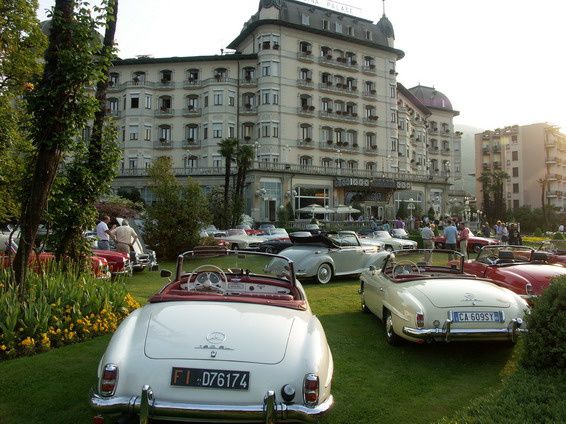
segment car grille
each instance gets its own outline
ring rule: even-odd
[[[403,244],[402,249],[407,250],[415,249],[414,248],[414,246],[410,245],[404,245]]]

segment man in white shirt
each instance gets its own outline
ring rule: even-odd
[[[134,229],[130,227],[128,222],[125,218],[122,222],[122,225],[113,230],[116,242],[116,251],[124,253],[129,255],[130,251],[138,237]]]
[[[96,230],[98,241],[98,249],[103,250],[110,250],[109,240],[112,235],[108,225],[110,221],[110,216],[105,215],[100,222],[96,225]]]
[[[433,231],[430,227],[430,223],[426,222],[424,227],[420,230],[423,241],[423,248],[428,250],[434,248],[434,240],[433,240],[435,236]],[[431,259],[431,252],[425,252],[424,257],[425,255],[425,261],[430,265]]]

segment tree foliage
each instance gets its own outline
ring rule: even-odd
[[[401,201],[399,204],[399,207],[397,211],[396,216],[402,219],[406,219],[409,216],[406,202],[405,201]]]
[[[509,179],[509,175],[503,171],[499,170],[493,171],[484,171],[478,179],[481,183],[482,203],[484,214],[489,222],[504,218],[506,215],[506,201],[504,198],[504,192],[503,187],[505,182]]]
[[[33,89],[33,83],[41,72],[42,66],[40,59],[44,52],[47,40],[41,31],[36,15],[37,1],[25,0],[0,1],[0,222],[16,221],[19,217],[22,194],[21,188],[24,177],[27,160],[32,150],[27,118],[21,96],[28,90]]]
[[[180,253],[190,249],[198,244],[200,228],[209,222],[209,218],[207,201],[198,183],[189,177],[185,185],[180,184],[173,173],[171,159],[166,157],[161,157],[154,162],[149,171],[150,187],[155,196],[155,202],[147,208],[147,220],[145,226],[145,234],[146,242],[156,251],[158,256],[167,259],[174,259]]]

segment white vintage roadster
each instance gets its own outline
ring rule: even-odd
[[[524,317],[529,311],[529,307],[524,299],[506,288],[498,286],[496,282],[463,273],[463,256],[457,252],[442,250],[405,250],[392,252],[381,269],[372,267],[360,275],[360,291],[362,310],[371,312],[379,317],[385,325],[385,334],[389,343],[395,345],[403,339],[416,342],[466,340],[496,340],[514,343],[519,333],[525,330]]]
[[[118,328],[100,362],[98,369],[98,385],[91,397],[91,402],[100,422],[137,422],[146,423],[150,420],[193,422],[313,422],[332,407],[331,383],[333,372],[333,359],[321,324],[311,311],[302,286],[295,278],[293,263],[284,257],[252,252],[237,252],[211,248],[205,250],[186,252],[178,257],[175,279],[151,298],[148,304],[132,313]],[[167,271],[162,271],[163,276],[172,275]]]

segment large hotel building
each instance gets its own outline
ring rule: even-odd
[[[107,111],[116,118],[124,157],[113,187],[138,188],[146,200],[151,201],[152,195],[148,188],[147,169],[158,156],[170,156],[178,178],[193,177],[205,188],[224,184],[224,168],[218,145],[224,138],[233,137],[254,147],[256,158],[246,180],[247,213],[258,221],[274,221],[279,208],[289,202],[297,209],[314,203],[330,207],[354,202],[362,206],[364,215],[392,219],[401,201],[409,201],[425,212],[432,206],[438,214],[448,213],[448,198],[464,194],[450,189],[453,180],[461,178],[461,134],[454,130],[453,119],[458,113],[445,95],[431,87],[419,86],[406,89],[397,79],[396,64],[405,54],[395,47],[393,26],[384,14],[377,23],[365,19],[293,0],[262,0],[256,13],[245,24],[241,32],[227,47],[235,53],[208,56],[157,58],[145,57],[117,60],[112,69]]]
[[[564,169],[566,165],[566,136],[555,126],[544,123],[537,123],[530,125],[521,126],[515,125],[475,134],[476,169],[476,176],[486,171],[490,172],[498,170],[505,172],[509,177],[504,184],[503,190],[507,209],[515,209],[522,206],[529,206],[533,208],[541,208],[543,202],[564,212],[566,201],[566,173]],[[476,181],[476,191],[480,209],[481,207],[481,184]]]

